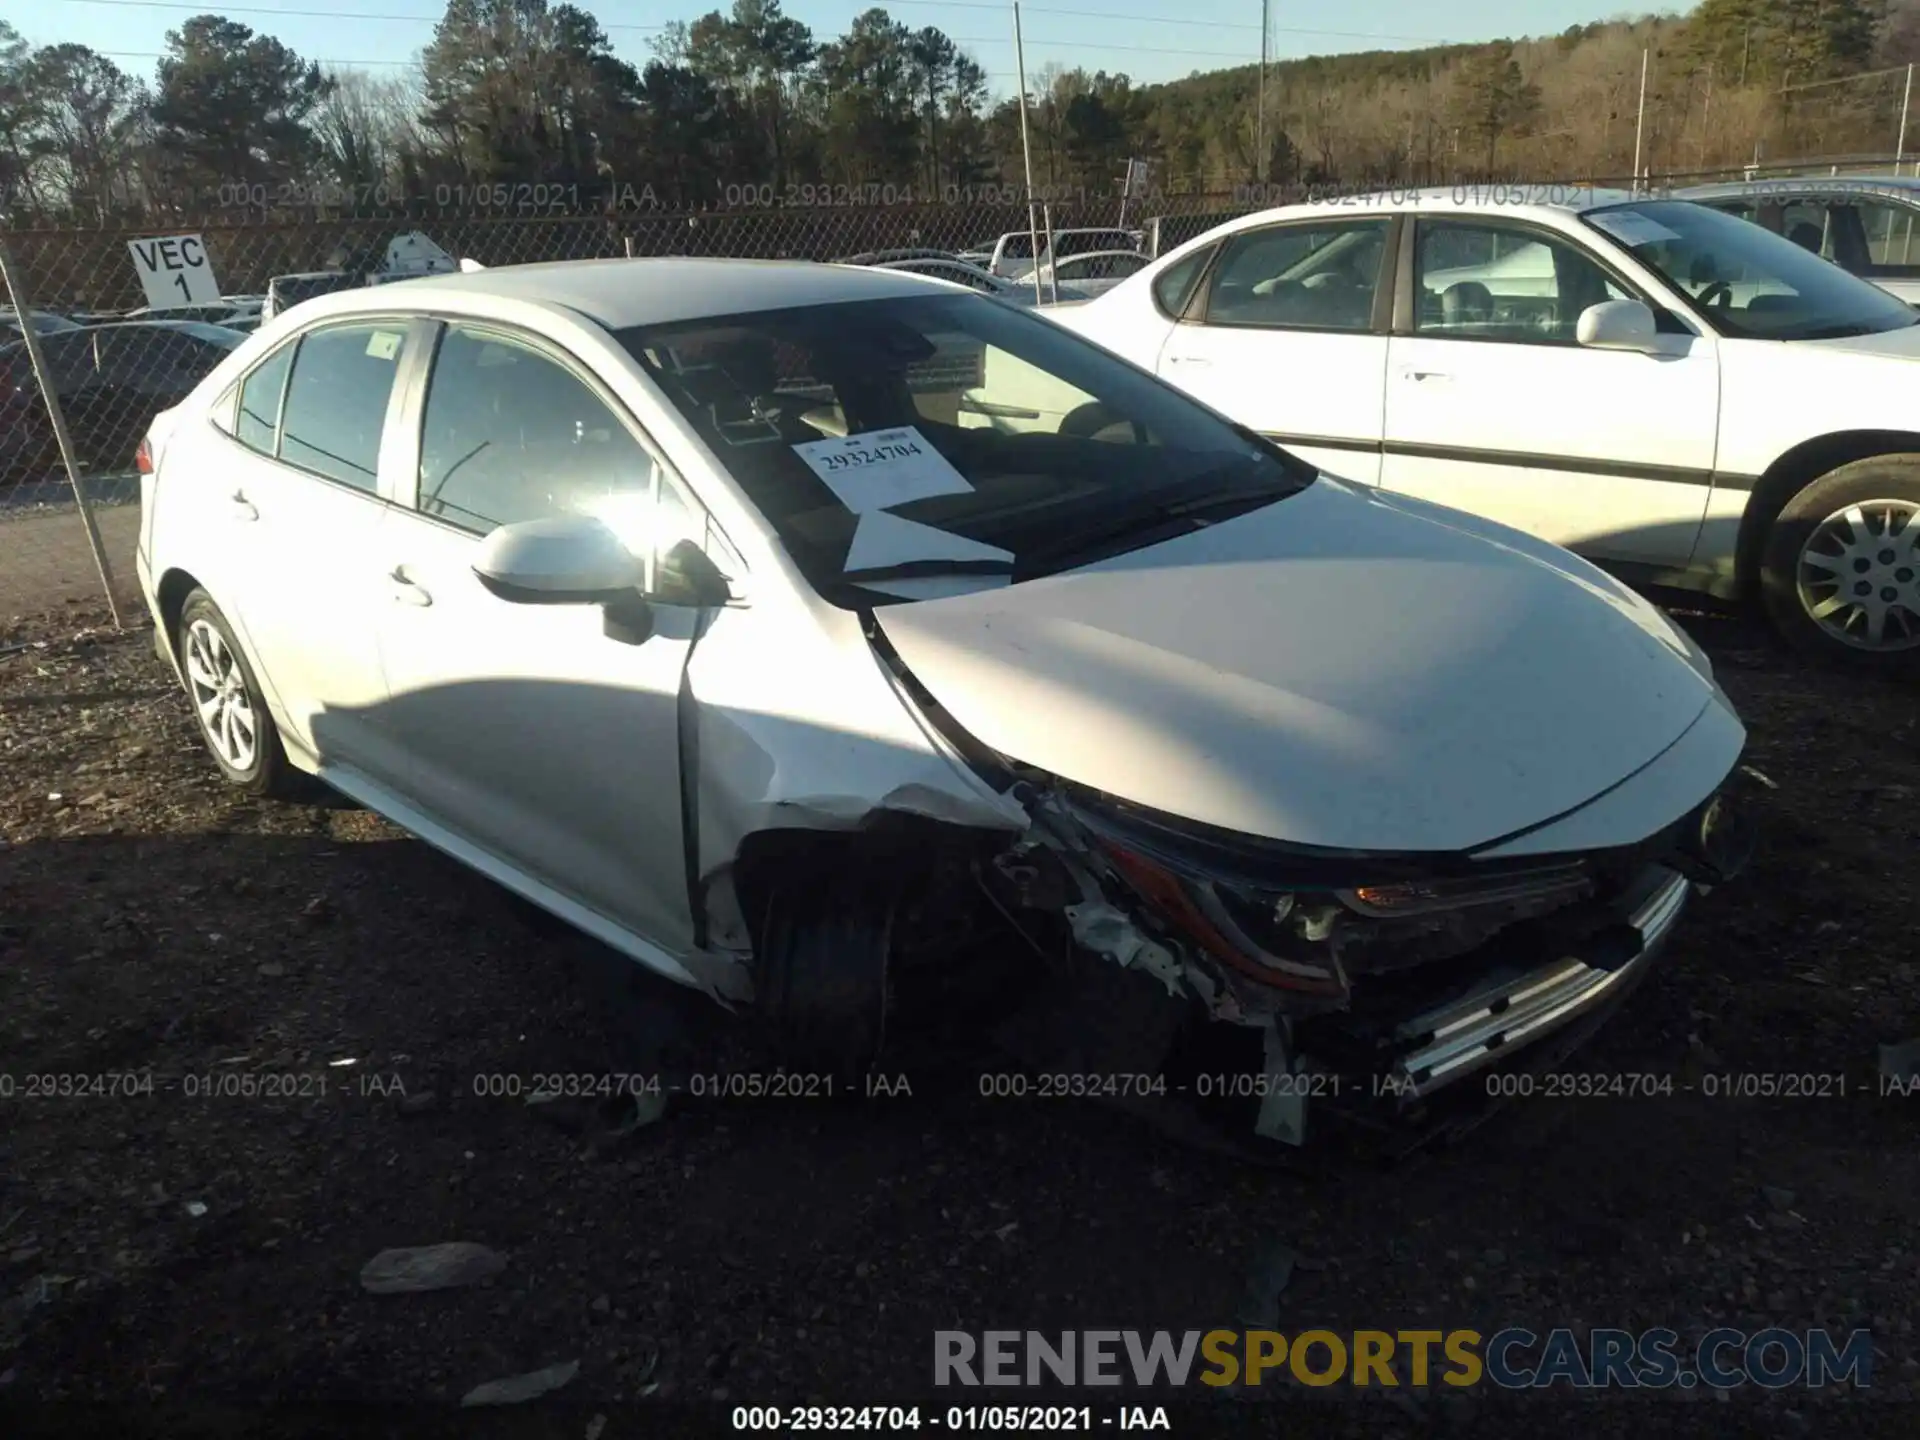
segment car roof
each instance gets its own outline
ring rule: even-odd
[[[1563,217],[1609,206],[1661,198],[1621,189],[1599,188],[1578,184],[1519,183],[1464,187],[1409,188],[1340,196],[1335,200],[1298,203],[1255,212],[1227,221],[1180,245],[1182,252],[1209,238],[1312,217],[1340,220],[1412,210],[1539,220]],[[1166,250],[1160,258],[1179,252]]]
[[[1843,194],[1881,194],[1896,193],[1907,199],[1920,199],[1920,178],[1908,176],[1852,175],[1848,176],[1802,176],[1722,182],[1685,188],[1671,192],[1674,199],[1736,198],[1751,195],[1802,193]]]
[[[309,300],[300,308],[303,318],[394,309],[396,304],[431,310],[434,299],[457,295],[484,296],[568,309],[613,330],[769,310],[856,300],[906,297],[949,288],[943,282],[899,270],[809,262],[692,258],[641,258],[549,262],[408,279],[377,288],[361,287]]]

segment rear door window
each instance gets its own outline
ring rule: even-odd
[[[389,403],[407,338],[403,325],[390,322],[342,325],[310,332],[300,340],[283,406],[279,458],[309,472],[369,493],[377,489],[379,449]]]

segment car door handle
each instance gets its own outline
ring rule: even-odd
[[[1204,357],[1175,355],[1168,357],[1169,364],[1199,367],[1205,367],[1210,365],[1211,361]]]
[[[1415,381],[1426,381],[1430,380],[1445,382],[1452,379],[1450,374],[1433,370],[1407,369],[1402,372],[1403,378]]]
[[[430,594],[407,576],[402,568],[396,568],[389,576],[391,598],[397,603],[418,607],[430,606],[432,602]]]
[[[240,492],[235,492],[230,499],[230,514],[236,521],[257,521],[259,515],[256,507]]]

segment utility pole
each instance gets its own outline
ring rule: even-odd
[[[1906,68],[1905,83],[1896,150],[1896,176],[1900,173],[1904,152],[1912,93],[1915,66],[1911,61]]]
[[[1650,54],[1650,48],[1643,48],[1638,110],[1636,125],[1633,170],[1633,188],[1635,195],[1640,192],[1647,82]]]
[[[1266,79],[1269,51],[1269,12],[1270,0],[1262,0],[1262,34],[1257,89],[1255,139],[1256,183],[1264,183],[1267,179],[1267,154],[1265,146],[1265,99]]]
[[[1708,136],[1710,132],[1710,119],[1715,67],[1709,63],[1706,76],[1706,87],[1701,120],[1701,135],[1697,155],[1697,168],[1705,169],[1705,156]]]
[[[1028,117],[1028,98],[1024,70],[1024,49],[1019,0],[1012,0],[1016,47],[1017,79],[1020,92],[1020,110],[1023,159],[1029,214],[1029,233],[1032,258],[1032,275],[1036,305],[1043,303],[1040,274],[1041,251],[1038,242],[1038,226],[1034,199]]]

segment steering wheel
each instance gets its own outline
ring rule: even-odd
[[[1715,306],[1723,309],[1730,308],[1732,303],[1732,294],[1730,284],[1723,280],[1716,280],[1708,284],[1696,297],[1697,303],[1703,306]]]

